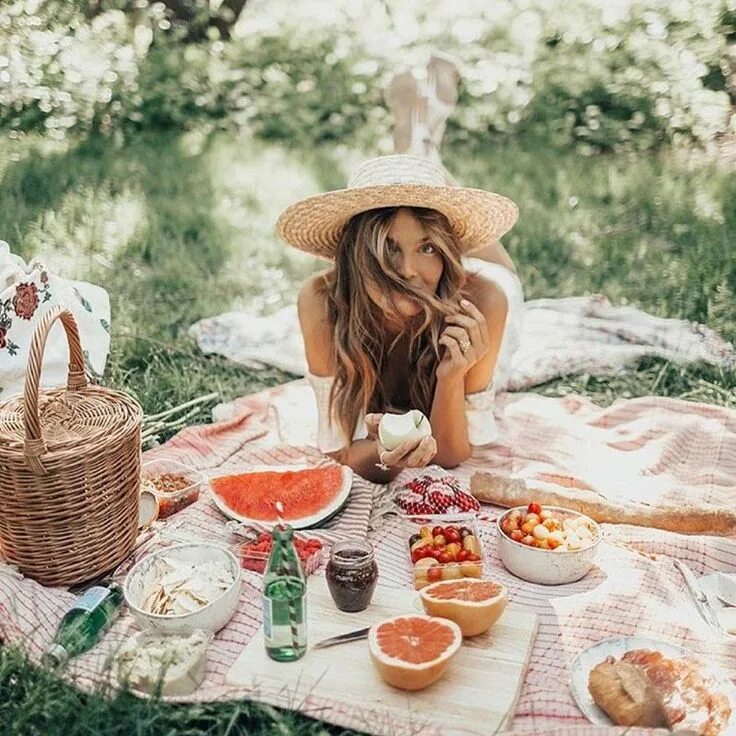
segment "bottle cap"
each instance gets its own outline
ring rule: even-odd
[[[69,659],[69,655],[65,648],[59,644],[55,643],[52,643],[46,652],[42,655],[42,661],[45,665],[54,667],[62,665]]]

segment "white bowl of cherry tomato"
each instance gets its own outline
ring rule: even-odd
[[[420,589],[433,582],[471,577],[481,578],[484,570],[483,552],[474,517],[467,515],[455,518],[433,517],[406,517],[408,524],[408,547],[415,589]]]
[[[552,506],[543,506],[534,502],[525,506],[515,507],[505,512],[497,520],[499,556],[505,567],[514,575],[530,582],[544,584],[562,584],[574,582],[585,576],[593,565],[599,544],[602,537],[599,525],[589,517],[570,509]]]

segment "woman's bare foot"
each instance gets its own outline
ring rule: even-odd
[[[460,79],[460,62],[449,55],[439,52],[432,52],[427,67],[429,78],[436,78],[436,93],[439,100],[443,103],[454,106],[457,102],[458,98],[458,87]]]
[[[446,121],[454,109],[458,99],[458,86],[460,78],[459,63],[451,57],[440,52],[433,52],[427,67],[427,95],[428,99],[427,122],[430,134],[435,145],[439,150],[446,127]]]
[[[420,95],[417,80],[409,69],[396,74],[389,83],[384,92],[384,97],[386,104],[394,119],[393,131],[394,149],[395,153],[407,153],[412,146],[413,126],[413,119]]]

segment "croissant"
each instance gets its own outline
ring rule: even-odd
[[[647,677],[638,667],[627,662],[609,659],[599,664],[590,672],[588,684],[589,691],[594,701],[611,719],[615,724],[629,727],[633,726],[654,728],[659,727],[667,727],[668,723],[662,701]]]

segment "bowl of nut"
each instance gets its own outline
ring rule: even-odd
[[[504,566],[514,575],[530,582],[550,585],[570,583],[583,578],[592,567],[602,535],[599,525],[589,517],[570,509],[552,506],[542,506],[534,502],[526,506],[512,508],[500,516],[497,521],[499,555]]]
[[[148,491],[155,496],[158,506],[158,519],[163,520],[180,511],[198,500],[201,490],[206,482],[206,478],[203,473],[180,462],[163,458],[143,462],[141,469],[141,491]]]

